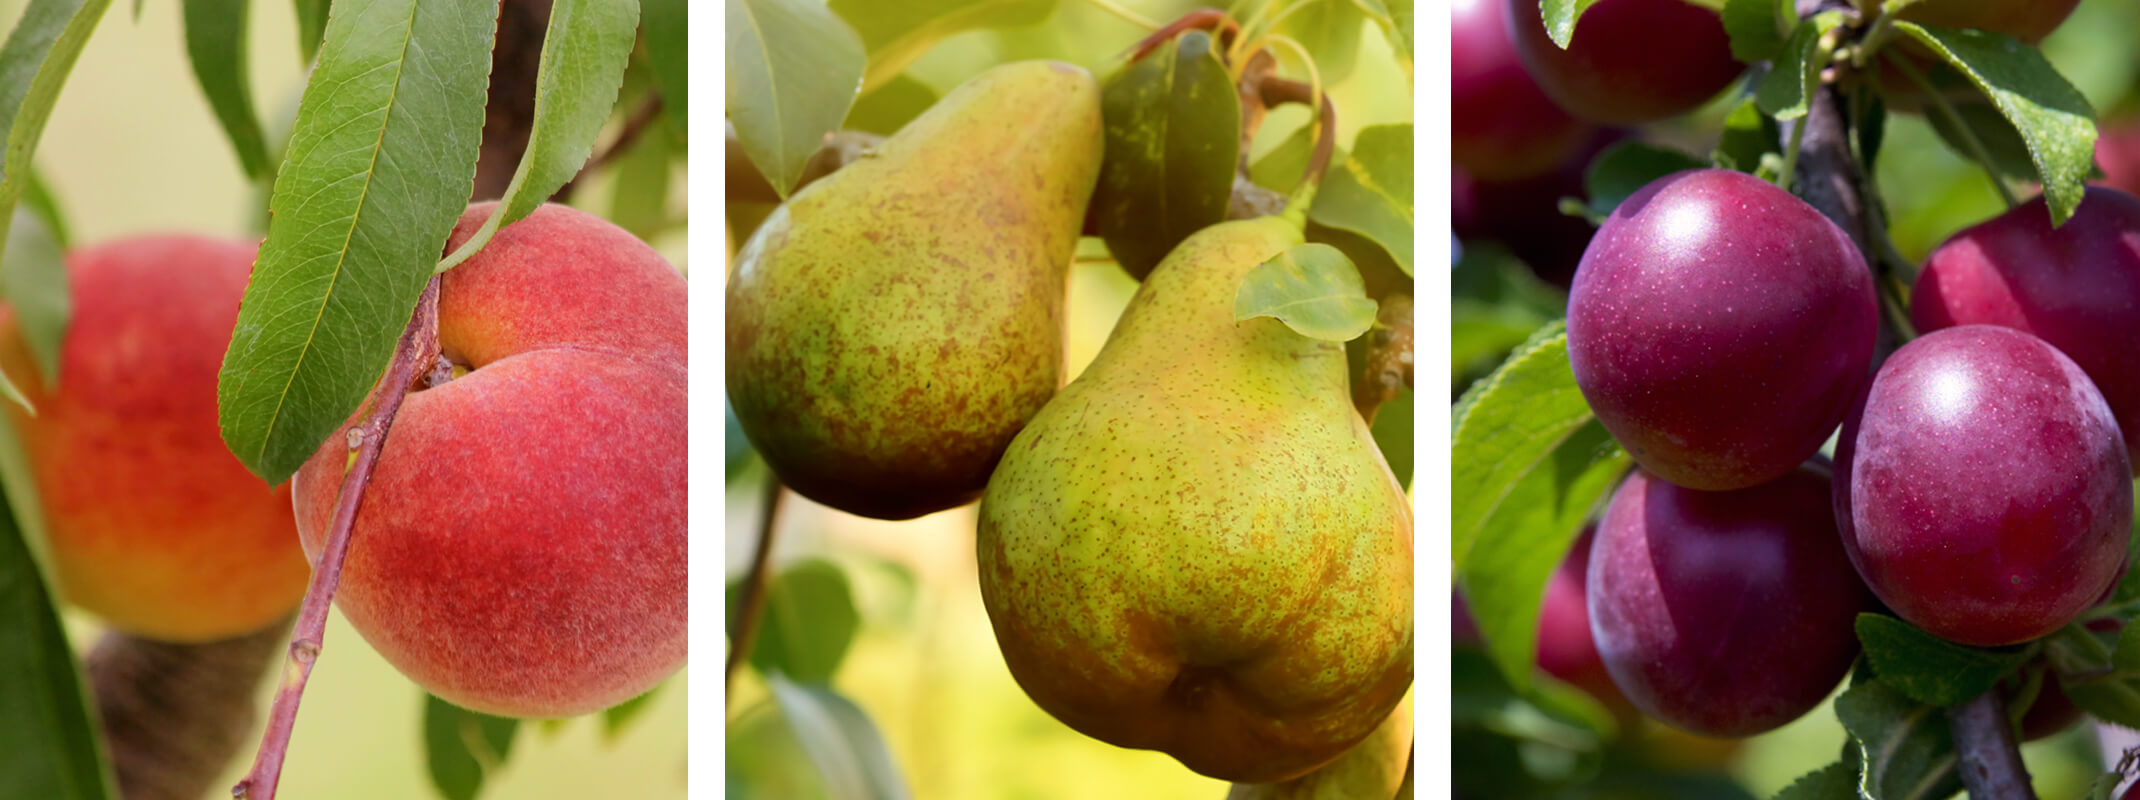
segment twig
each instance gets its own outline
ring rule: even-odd
[[[726,689],[732,690],[739,667],[746,659],[762,618],[770,577],[770,558],[783,486],[777,477],[769,477],[765,494],[756,550],[746,581],[728,659],[725,666]]]
[[[1995,687],[1973,699],[1946,710],[1960,762],[1958,768],[1970,800],[2036,800],[2006,713],[2000,689]]]
[[[1310,84],[1269,75],[1262,80],[1258,88],[1265,105],[1272,106],[1289,102],[1312,106],[1319,105],[1318,122],[1320,126],[1302,181],[1303,185],[1319,184],[1333,156],[1337,134],[1336,109],[1327,95],[1320,95]]]
[[[1414,366],[1414,309],[1411,295],[1399,293],[1380,298],[1376,321],[1367,334],[1361,338],[1363,348],[1361,369],[1353,375],[1353,401],[1362,418],[1371,424],[1380,405],[1398,397],[1402,390],[1413,386]]]
[[[356,457],[346,472],[324,546],[309,583],[265,733],[252,769],[232,790],[232,797],[244,800],[273,800],[304,687],[321,650],[325,624],[351,541],[353,525],[374,468],[399,407],[415,381],[432,369],[438,356],[437,321],[440,276],[433,276],[423,291],[386,374],[367,403],[374,410],[364,422],[350,429],[347,436]]]
[[[589,159],[571,180],[567,181],[553,196],[554,201],[562,203],[569,200],[578,182],[600,169],[630,149],[643,132],[657,118],[664,106],[663,99],[660,94],[649,94],[626,118],[617,135],[606,148]]]

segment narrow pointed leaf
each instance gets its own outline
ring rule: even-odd
[[[46,584],[11,510],[0,504],[0,632],[0,675],[7,676],[0,683],[0,797],[54,800],[102,800],[114,796],[96,725],[92,719],[77,665]],[[8,430],[0,447],[20,450],[10,424],[0,421]]]
[[[494,716],[458,707],[427,693],[423,725],[426,760],[432,783],[447,800],[472,800],[477,797],[486,779],[507,761],[520,720]]]
[[[56,386],[59,376],[59,357],[72,307],[63,249],[40,216],[25,208],[15,211],[14,228],[0,257],[0,289],[39,373],[39,380],[46,386]],[[0,391],[27,408],[28,402],[6,375],[0,375]]]
[[[613,108],[631,52],[638,23],[637,0],[556,0],[552,7],[537,74],[535,107],[528,142],[516,171],[501,199],[480,229],[437,266],[439,273],[454,267],[484,247],[499,228],[525,217],[576,175],[589,158],[597,138]]]
[[[303,61],[309,64],[317,54],[322,40],[330,7],[331,0],[294,0],[295,14],[297,19],[300,51]]]
[[[242,169],[249,179],[262,180],[271,171],[260,123],[251,99],[246,58],[246,35],[249,0],[182,0],[187,51],[195,77],[237,155]]]
[[[652,68],[654,81],[662,97],[665,118],[680,135],[686,133],[687,113],[687,0],[643,0],[641,29],[645,32],[648,60]]]
[[[218,380],[219,417],[225,443],[243,464],[273,484],[282,483],[357,407],[383,370],[473,186],[497,7],[492,0],[344,0],[336,5],[269,203],[271,219]]]

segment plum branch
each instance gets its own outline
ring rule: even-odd
[[[286,662],[262,742],[251,770],[232,790],[232,796],[244,800],[273,800],[304,687],[322,648],[324,627],[351,542],[354,522],[390,428],[405,396],[419,378],[428,378],[439,355],[437,315],[441,276],[433,275],[423,291],[387,372],[366,402],[372,413],[346,433],[354,456],[339,491],[332,520],[297,619]]]

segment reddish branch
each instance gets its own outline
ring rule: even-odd
[[[1141,59],[1162,45],[1189,30],[1204,30],[1212,33],[1221,46],[1229,44],[1233,38],[1239,34],[1239,24],[1227,12],[1217,9],[1206,8],[1193,11],[1154,32],[1134,45],[1129,52],[1129,61],[1133,62]]]
[[[326,620],[350,544],[354,522],[380,452],[404,397],[420,377],[429,377],[440,352],[437,340],[437,311],[440,276],[433,276],[424,290],[386,374],[367,402],[372,411],[365,421],[349,430],[348,438],[355,457],[344,478],[323,550],[314,569],[288,651],[288,657],[263,739],[251,772],[232,789],[232,797],[248,800],[273,799],[303,690],[320,652]]]
[[[1312,86],[1304,83],[1271,75],[1265,77],[1258,86],[1261,99],[1267,107],[1289,102],[1319,107],[1318,118],[1320,125],[1309,161],[1302,180],[1303,184],[1319,183],[1333,156],[1337,133],[1336,110],[1326,93],[1318,98]]]

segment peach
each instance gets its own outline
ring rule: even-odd
[[[482,712],[515,717],[560,717],[598,710],[645,692],[682,666],[686,650],[686,282],[674,267],[624,229],[568,207],[547,205],[500,231],[484,250],[444,275],[439,300],[438,342],[458,377],[436,386],[411,388],[388,435],[356,518],[336,605],[370,644],[405,675],[444,700]],[[329,438],[294,478],[298,526],[308,558],[318,562],[350,452],[344,428]],[[467,210],[446,247],[455,248],[484,222],[494,203]]]
[[[244,467],[223,445],[217,417],[216,379],[257,249],[254,243],[196,236],[166,235],[133,237],[75,251],[66,258],[73,313],[61,346],[57,387],[43,385],[12,308],[0,312],[0,364],[37,407],[35,418],[7,402],[37,487],[60,595],[131,635],[172,642],[201,642],[255,632],[294,610],[304,591],[308,572],[295,539],[288,486],[271,487]]]

